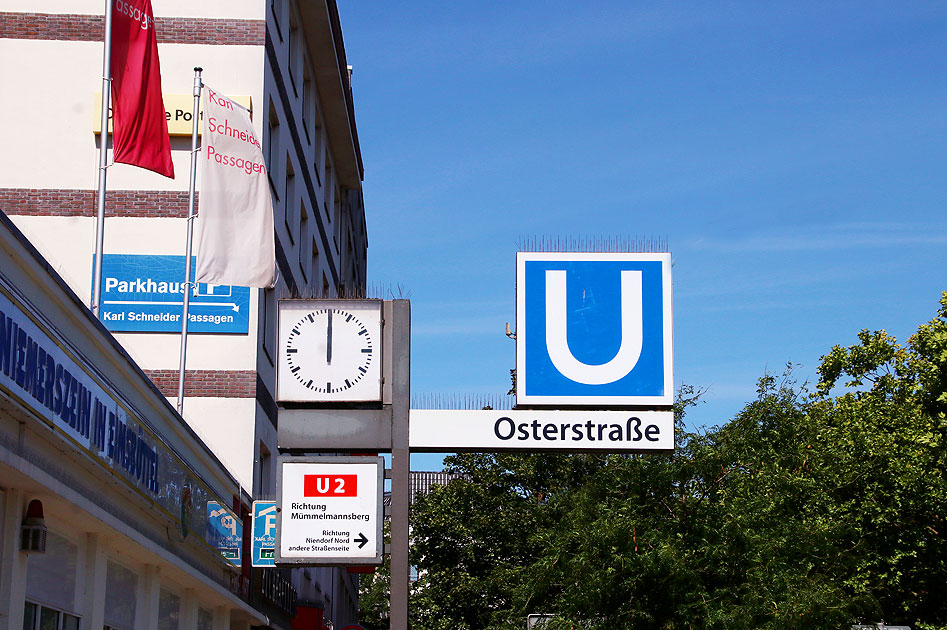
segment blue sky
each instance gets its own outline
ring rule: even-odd
[[[369,233],[369,283],[409,291],[413,310],[412,390],[417,394],[495,394],[507,391],[516,345],[504,335],[505,322],[514,322],[516,245],[532,238],[664,238],[674,256],[675,381],[709,388],[704,404],[689,414],[689,426],[716,426],[733,416],[754,394],[756,379],[792,361],[800,379],[813,379],[820,356],[836,344],[852,344],[860,328],[884,329],[903,340],[934,314],[941,291],[947,289],[947,8],[940,2],[667,2],[437,2],[357,0],[339,3],[348,60],[353,67],[356,115],[365,167],[365,199]],[[415,460],[415,468],[437,468],[437,457]]]

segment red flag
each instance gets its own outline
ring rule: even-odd
[[[110,64],[112,77],[113,123],[113,149],[115,162],[135,165],[174,178],[166,116],[161,93],[161,80],[153,13],[150,0],[108,0],[113,2],[112,33]]]

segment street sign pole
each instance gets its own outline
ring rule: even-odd
[[[390,630],[408,630],[409,558],[409,524],[408,520],[410,463],[409,437],[410,377],[410,302],[406,300],[385,301],[385,330],[391,335],[390,342],[392,366],[391,374],[392,428],[391,516],[390,591]]]

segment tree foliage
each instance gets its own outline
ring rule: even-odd
[[[523,628],[527,614],[553,614],[556,620],[547,627],[653,629],[848,628],[854,621],[900,623],[927,630],[947,627],[947,293],[936,316],[902,346],[883,331],[861,331],[856,345],[833,348],[823,357],[813,391],[793,379],[791,368],[780,378],[767,374],[759,380],[757,397],[729,422],[708,431],[677,431],[674,454],[628,455],[461,454],[448,459],[448,469],[466,476],[428,494],[413,507],[413,555],[421,576],[412,593],[413,628],[436,630]],[[684,387],[677,405],[677,427],[687,407],[699,400],[700,391]]]

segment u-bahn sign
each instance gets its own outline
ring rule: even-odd
[[[517,376],[516,399],[519,407],[620,406],[669,406],[673,404],[671,264],[670,253],[569,253],[521,252],[517,255]]]
[[[324,565],[381,564],[383,549],[382,531],[383,511],[384,464],[383,457],[281,456],[279,460],[278,495],[279,505],[277,514],[275,560],[276,565]]]

